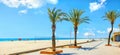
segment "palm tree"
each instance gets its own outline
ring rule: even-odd
[[[84,12],[84,11],[76,9],[73,9],[68,15],[67,13],[67,18],[65,20],[72,22],[72,23],[74,27],[74,38],[75,38],[74,42],[74,46],[77,46],[77,34],[78,26],[83,23],[88,23],[88,19],[89,20],[87,16],[86,16],[82,18],[80,17]]]
[[[106,18],[105,20],[106,20],[110,21],[111,25],[111,29],[109,33],[108,40],[108,42],[107,46],[111,46],[110,43],[110,38],[113,31],[114,23],[117,18],[120,17],[120,13],[116,13],[118,12],[111,10],[113,11],[110,11],[106,12],[105,16],[102,16]]]
[[[55,49],[56,46],[55,35],[56,26],[56,22],[62,20],[60,19],[64,16],[65,12],[64,14],[60,9],[53,8],[53,9],[48,8],[48,14],[51,22],[52,24],[52,28],[51,26],[52,30],[52,49],[54,53],[56,51],[56,47]]]

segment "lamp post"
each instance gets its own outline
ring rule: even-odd
[[[118,25],[119,27],[119,33],[120,31],[120,24]]]

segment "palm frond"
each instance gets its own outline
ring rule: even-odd
[[[51,23],[54,19],[53,18],[53,14],[50,8],[48,8],[48,14],[51,21]]]
[[[88,23],[89,24],[88,20],[89,22],[90,20],[90,18],[89,20],[87,16],[85,17],[80,19],[79,24],[84,23]]]
[[[58,9],[54,8],[52,9],[48,8],[48,14],[51,21],[51,22],[55,24],[57,21],[61,20],[61,18],[64,18],[65,14],[65,13],[60,10],[62,9]]]
[[[112,23],[114,23],[117,18],[120,17],[120,13],[113,10],[111,11],[106,12],[106,13],[104,17],[105,18],[107,18],[104,20],[108,20]]]
[[[82,23],[88,23],[89,20],[87,16],[83,18],[81,18],[81,15],[85,12],[83,10],[75,9],[74,9],[70,11],[68,15],[67,13],[67,20],[72,22],[73,24],[73,25],[77,26]]]

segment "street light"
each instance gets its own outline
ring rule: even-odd
[[[119,33],[120,31],[120,23],[119,25]]]

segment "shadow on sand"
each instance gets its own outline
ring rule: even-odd
[[[92,47],[83,47],[78,49],[79,51],[79,49],[91,51],[89,50],[97,49],[95,48],[103,43],[104,42],[101,42],[96,45]]]
[[[60,54],[56,54],[59,55],[75,55],[77,53],[62,53]]]

